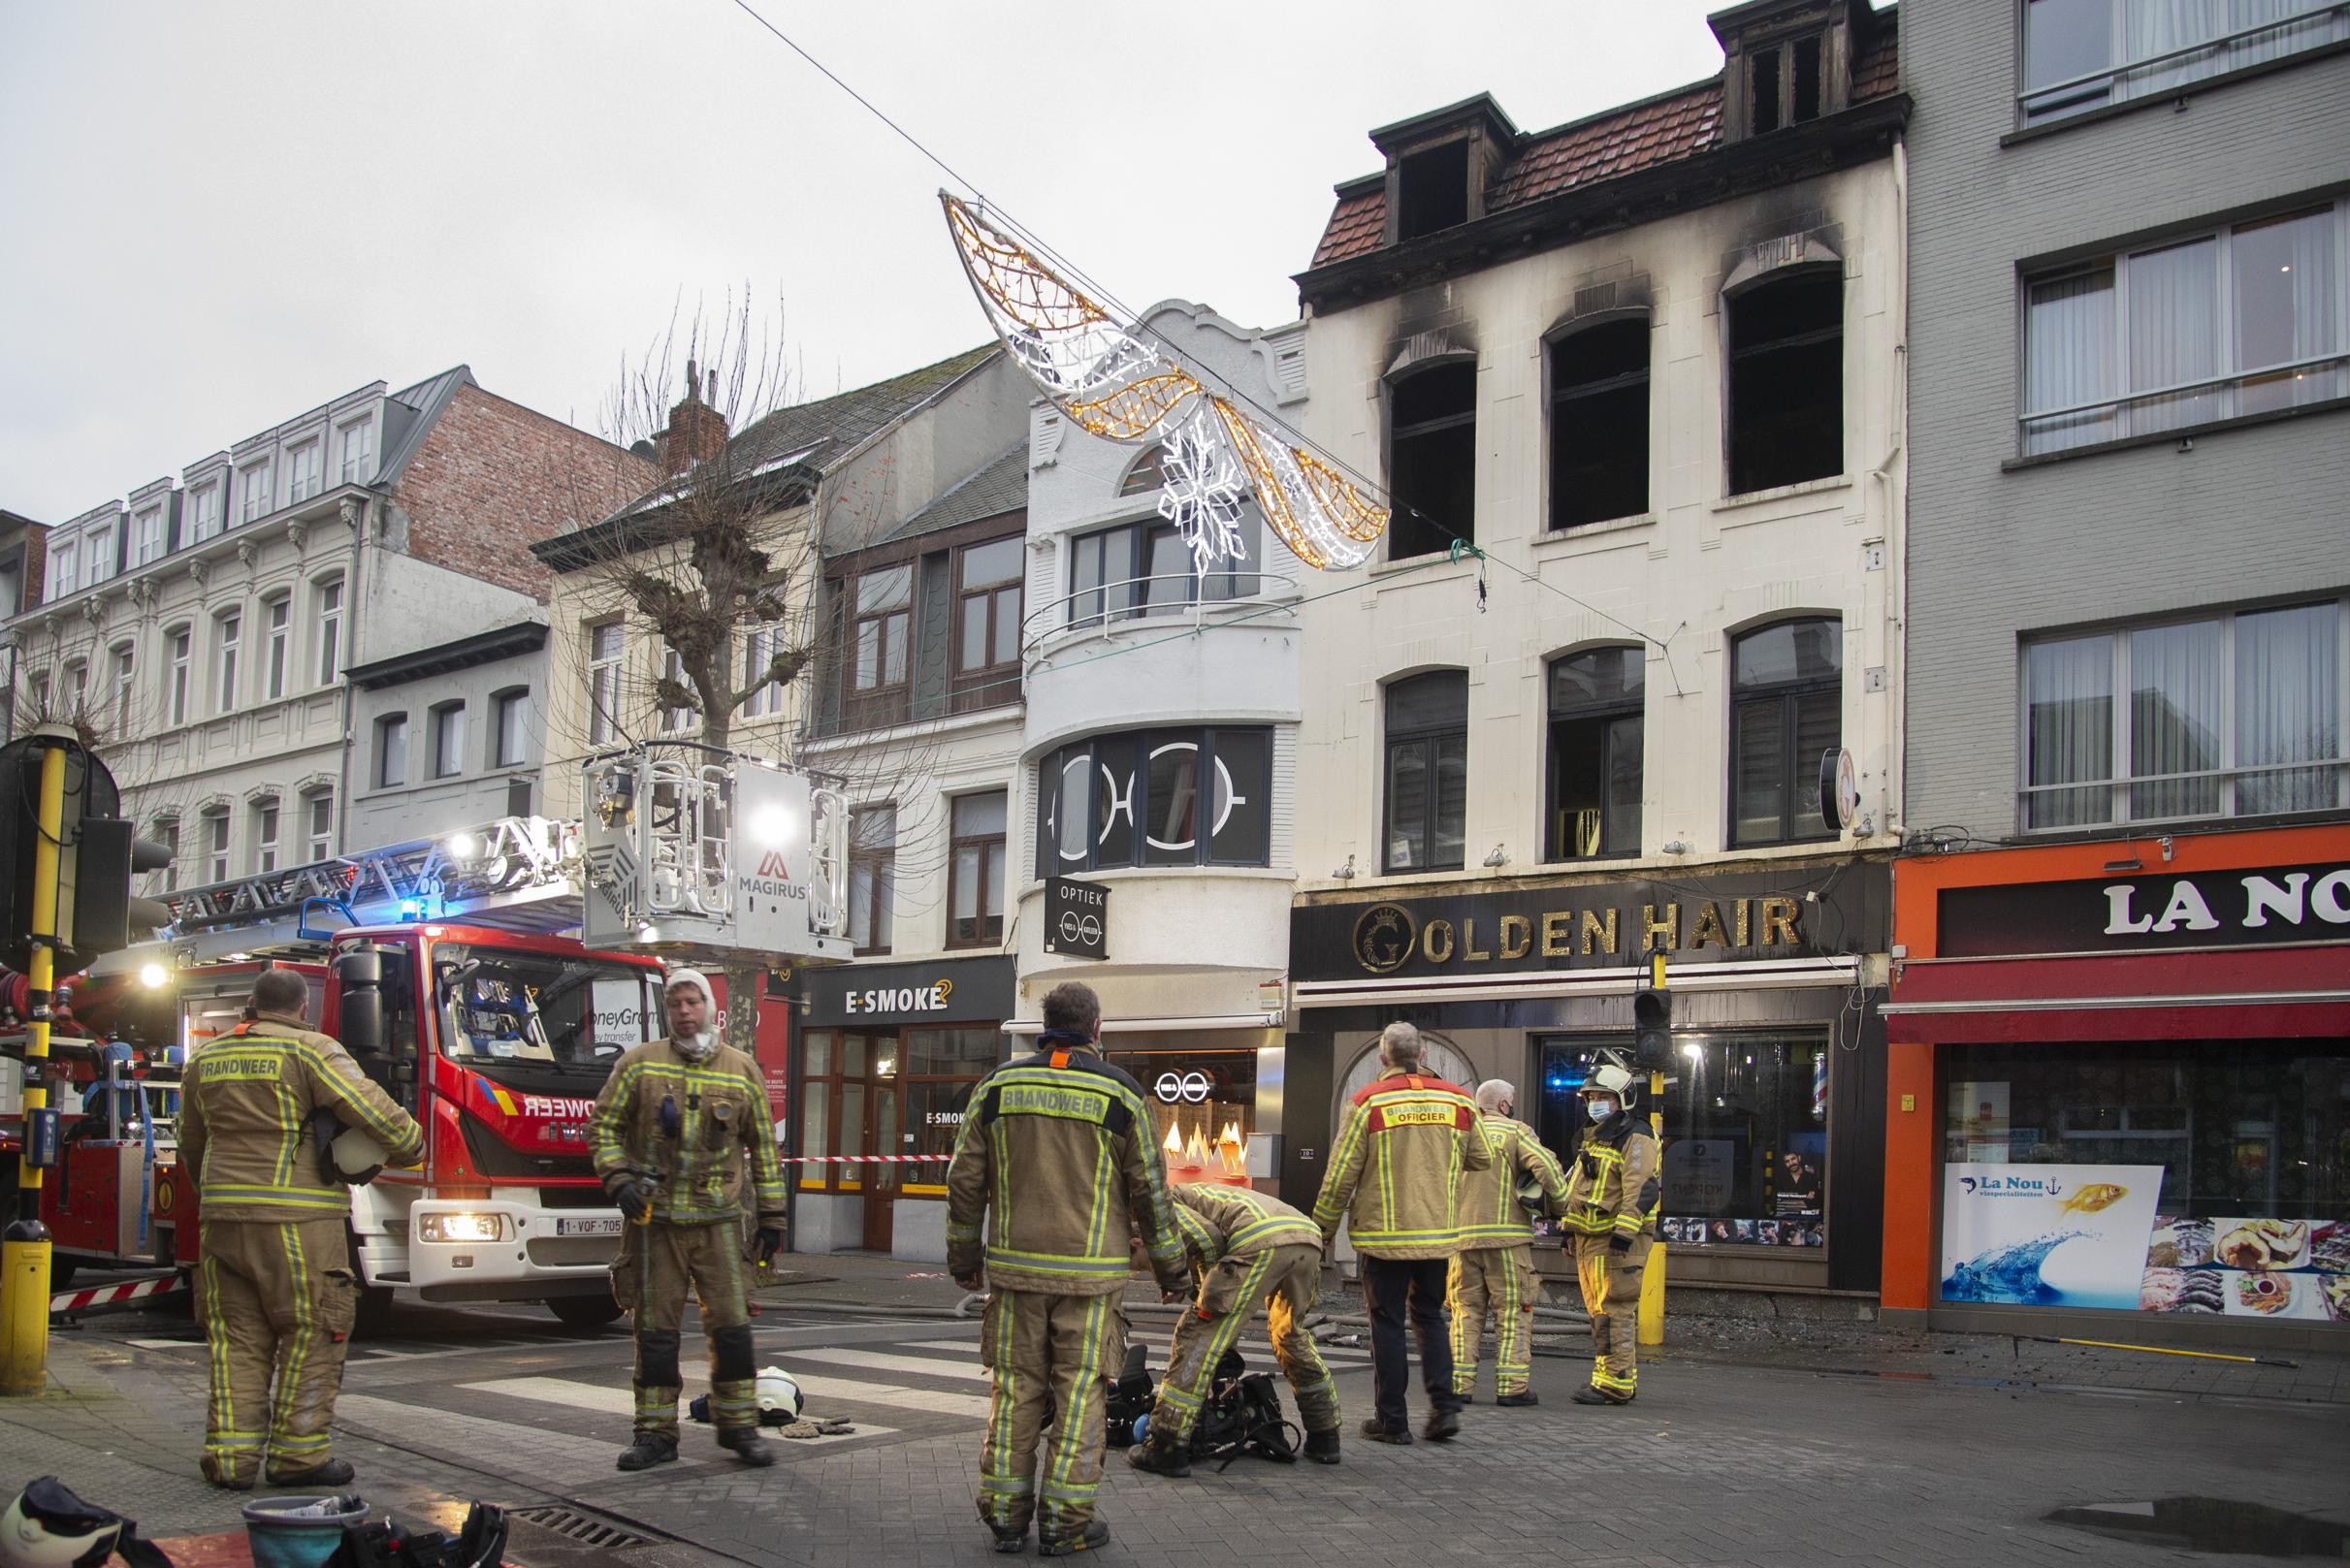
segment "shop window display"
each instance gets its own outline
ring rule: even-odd
[[[1212,1182],[1246,1188],[1248,1149],[1255,1133],[1257,1052],[1246,1050],[1111,1052],[1107,1059],[1134,1075],[1153,1115],[1153,1135],[1161,1149],[1170,1181],[1175,1183]]]
[[[1829,1048],[1823,1036],[1769,1034],[1682,1034],[1674,1036],[1675,1055],[1663,1099],[1660,1236],[1670,1243],[1725,1246],[1824,1247]],[[1540,1040],[1542,1079],[1538,1131],[1546,1145],[1563,1160],[1573,1157],[1586,1124],[1576,1092],[1613,1040],[1556,1037]],[[1644,1117],[1653,1109],[1644,1087],[1636,1095],[1633,1110]]]
[[[2307,1040],[1952,1046],[1945,1081],[1943,1299],[1957,1302],[2062,1306],[2350,1323],[2350,1051]]]

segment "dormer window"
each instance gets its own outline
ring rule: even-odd
[[[1890,20],[1879,20],[1865,0],[1749,0],[1708,17],[1724,49],[1722,139],[1728,143],[1768,134],[1838,113],[1851,103],[1855,62]]]
[[[1756,50],[1749,56],[1750,122],[1753,134],[1758,135],[1818,118],[1822,113],[1821,70],[1822,39],[1817,35],[1790,40]]]
[[[1406,155],[1400,160],[1399,178],[1398,241],[1404,241],[1464,224],[1469,217],[1468,143],[1462,139]]]

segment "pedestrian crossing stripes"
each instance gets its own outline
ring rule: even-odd
[[[535,1376],[486,1381],[462,1385],[467,1390],[502,1398],[515,1398],[633,1419],[633,1391],[627,1387],[610,1387],[550,1377]],[[896,1428],[857,1423],[855,1432],[791,1441],[822,1445],[836,1444],[853,1439],[895,1434]],[[690,1390],[683,1397],[692,1397]]]

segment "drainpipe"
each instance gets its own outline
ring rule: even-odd
[[[337,791],[337,851],[347,853],[353,749],[354,690],[346,672],[359,662],[360,579],[369,505],[366,499],[346,497],[340,504],[340,518],[351,532],[350,554],[344,579],[344,645],[341,662],[341,741]]]
[[[1894,304],[1896,371],[1890,396],[1891,438],[1888,453],[1869,476],[1882,486],[1886,558],[1883,614],[1888,712],[1887,790],[1883,798],[1884,819],[1879,831],[1901,837],[1906,817],[1906,441],[1908,368],[1907,314],[1908,294],[1908,175],[1905,139],[1896,139],[1891,149],[1896,208],[1892,289]]]

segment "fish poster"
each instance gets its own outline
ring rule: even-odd
[[[2159,1204],[2164,1168],[2159,1166],[2032,1165],[1954,1163],[1946,1166],[1941,1298],[1946,1301],[2138,1310],[2151,1230]]]

